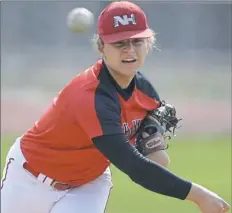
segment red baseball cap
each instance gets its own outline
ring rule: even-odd
[[[134,3],[126,1],[116,1],[118,2],[113,2],[106,7],[101,13],[98,19],[98,33],[104,43],[112,43],[117,42],[123,40],[135,38],[147,38],[152,36],[153,34],[151,29],[149,29],[146,16],[142,9]]]

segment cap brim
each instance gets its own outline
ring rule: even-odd
[[[153,32],[149,29],[145,29],[147,30],[133,31],[128,31],[120,32],[108,35],[101,35],[101,40],[102,38],[103,42],[109,44],[109,43],[113,43],[118,42],[124,40],[138,38],[148,38],[152,36],[153,34]]]

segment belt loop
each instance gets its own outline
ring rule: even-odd
[[[44,182],[45,183],[50,186],[52,186],[52,184],[54,181],[54,180],[46,176],[46,178]]]
[[[44,183],[44,182],[46,179],[48,177],[40,173],[37,178],[40,182]]]
[[[51,185],[53,181],[53,179],[49,178],[49,177],[44,175],[40,173],[37,178],[41,183],[44,183],[48,185],[48,186],[52,186]]]

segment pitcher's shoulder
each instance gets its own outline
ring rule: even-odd
[[[101,61],[97,61],[95,64],[87,68],[78,74],[71,80],[67,86],[75,87],[80,88],[87,87],[85,86],[91,85],[98,84],[98,76],[100,72],[102,65],[101,66]]]

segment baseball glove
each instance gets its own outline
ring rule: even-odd
[[[168,145],[166,141],[167,137],[170,140],[172,135],[175,135],[175,129],[180,127],[176,125],[181,119],[176,118],[176,112],[175,107],[162,101],[161,106],[154,110],[149,112],[142,122],[141,125],[138,130],[136,136],[136,148],[145,156],[151,153],[155,152],[159,150],[164,150],[168,148]],[[168,133],[172,133],[170,134],[168,136]]]

